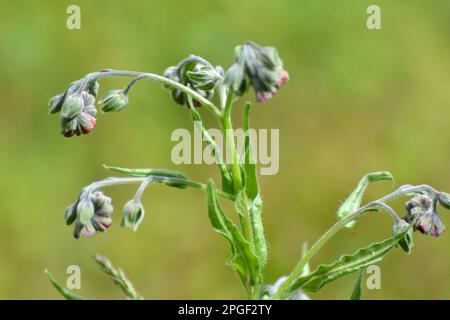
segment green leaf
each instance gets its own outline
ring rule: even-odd
[[[350,299],[353,300],[361,300],[361,286],[362,276],[364,272],[365,269],[361,269],[359,273]]]
[[[326,284],[350,273],[356,272],[368,266],[379,262],[383,259],[384,255],[392,249],[405,235],[412,227],[410,226],[393,236],[381,242],[374,243],[367,247],[359,250],[354,255],[344,255],[332,264],[324,265],[319,265],[312,273],[298,277],[289,288],[290,291],[300,288],[306,291],[315,292],[321,289]]]
[[[357,186],[354,190],[341,205],[337,212],[338,220],[342,220],[345,216],[349,215],[358,210],[361,204],[364,193],[369,183],[378,181],[387,180],[394,180],[392,174],[386,171],[382,171],[380,172],[375,172],[367,174],[362,178]],[[354,220],[349,222],[346,227],[350,228],[357,222]]]
[[[243,126],[245,134],[244,147],[244,163],[243,165],[245,178],[243,179],[245,182],[245,188],[247,207],[250,217],[254,241],[255,250],[258,257],[261,270],[263,269],[267,261],[267,247],[262,220],[262,209],[263,205],[261,197],[260,197],[256,163],[253,158],[253,154],[249,130],[249,119],[250,103],[246,103],[244,109]]]
[[[231,264],[245,285],[249,280],[251,284],[257,284],[260,278],[259,271],[259,262],[248,241],[244,237],[235,225],[227,216],[217,200],[216,188],[211,179],[207,186],[206,193],[207,191],[208,214],[212,225],[216,232],[217,232],[227,239],[231,246],[232,254]]]
[[[167,169],[154,169],[150,168],[140,169],[135,169],[125,168],[113,166],[103,165],[105,169],[125,175],[132,177],[142,177],[153,176],[175,178],[185,180],[188,178],[183,174],[179,172]],[[163,182],[169,186],[183,189],[187,187],[187,185],[181,182]]]
[[[82,297],[74,293],[73,293],[59,284],[54,278],[52,274],[46,269],[45,268],[45,273],[46,273],[50,281],[55,288],[65,299],[70,300],[84,300],[86,299]]]

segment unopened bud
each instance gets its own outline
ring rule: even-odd
[[[92,81],[90,81],[86,87],[86,91],[90,94],[96,98],[99,90],[100,85],[99,85],[98,81],[94,80]]]
[[[60,112],[63,104],[64,103],[65,93],[61,93],[63,94],[60,94],[51,98],[48,104],[48,110],[49,114],[54,114]]]
[[[101,106],[101,110],[104,112],[117,112],[122,110],[127,106],[128,102],[128,97],[124,90],[115,89],[110,91],[99,101],[99,105]]]
[[[80,201],[77,206],[77,220],[80,224],[85,225],[86,225],[93,216],[95,211],[93,203],[91,202],[89,198],[85,198],[81,200]]]
[[[135,200],[137,199],[132,199],[126,203],[123,209],[123,214],[121,222],[121,226],[124,227],[129,228],[135,231],[137,230],[144,217],[145,212],[143,207],[139,200]]]
[[[193,87],[202,90],[210,90],[214,89],[216,85],[223,77],[223,71],[221,67],[214,68],[211,66],[198,65],[193,71],[189,71],[186,73],[187,77],[192,81]]]
[[[410,228],[403,238],[398,242],[398,246],[400,246],[405,253],[410,253],[413,246],[413,230],[414,229]],[[395,236],[400,233],[404,231],[405,229],[410,227],[410,224],[403,220],[399,220],[393,227],[393,236]]]
[[[442,206],[447,209],[450,209],[450,194],[444,192],[441,192],[437,193],[437,198],[439,202],[441,205]]]
[[[66,208],[65,213],[65,220],[67,225],[71,225],[75,220],[77,216],[77,214],[75,209],[75,205],[73,204],[72,204]]]
[[[84,104],[82,96],[78,93],[74,93],[65,98],[64,102],[61,108],[61,117],[65,119],[71,119],[75,117],[83,108]]]

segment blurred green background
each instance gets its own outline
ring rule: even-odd
[[[0,299],[51,299],[60,297],[50,285],[43,271],[46,266],[64,284],[67,265],[80,265],[82,272],[82,294],[91,299],[122,298],[121,293],[90,259],[93,253],[105,255],[124,270],[146,298],[179,298],[194,299],[245,298],[238,279],[226,265],[229,247],[210,227],[203,194],[196,190],[180,190],[154,186],[147,191],[144,198],[147,215],[138,233],[119,228],[117,212],[114,224],[106,234],[76,241],[63,219],[64,208],[73,201],[84,184],[109,176],[102,168],[103,163],[133,167],[166,167],[182,171],[195,180],[206,181],[211,176],[218,178],[216,167],[195,165],[174,166],[170,159],[172,130],[192,127],[187,110],[171,102],[166,91],[155,83],[143,82],[133,89],[126,112],[98,117],[98,126],[92,134],[68,139],[59,135],[59,117],[47,115],[47,100],[64,89],[68,83],[91,71],[108,68],[161,72],[191,53],[203,56],[213,63],[227,67],[232,63],[234,46],[248,40],[277,47],[292,78],[273,100],[252,109],[252,124],[257,128],[280,128],[280,169],[278,175],[261,177],[264,204],[264,220],[271,253],[264,280],[270,283],[290,271],[298,259],[303,241],[314,242],[334,221],[337,207],[366,171],[390,170],[396,178],[396,185],[426,183],[450,192],[449,150],[450,84],[450,2],[446,0],[384,1],[298,1],[264,1],[260,0],[224,1],[10,1],[0,2],[0,149]],[[450,238],[448,233],[437,239],[416,234],[416,245],[410,257],[395,249],[381,264],[381,290],[364,290],[364,298],[383,299],[450,298]],[[354,229],[341,232],[322,250],[312,263],[328,262],[342,254],[390,235],[392,222],[387,215],[372,214],[362,219]],[[326,286],[313,299],[349,298],[356,275],[350,275]],[[366,28],[366,9],[369,4],[379,4],[382,11],[382,30],[370,31]],[[134,194],[135,186],[106,189],[118,210]],[[71,3],[81,6],[81,30],[68,30],[66,9]],[[374,199],[392,190],[392,184],[382,182],[369,187],[366,199]],[[123,81],[107,80],[102,82],[102,90],[124,85]],[[444,222],[448,222],[448,212],[441,212]],[[235,112],[238,117],[242,107],[237,104]],[[395,208],[402,210],[403,203],[397,202]]]

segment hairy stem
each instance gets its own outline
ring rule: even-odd
[[[232,157],[231,171],[233,179],[234,191],[236,194],[240,190],[242,182],[241,174],[237,156],[237,152],[235,144],[234,136],[231,118],[231,111],[233,96],[234,95],[230,92],[227,97],[227,99],[221,123],[222,127],[225,132],[226,143],[227,151],[227,157],[230,153]]]
[[[201,189],[206,191],[207,185],[202,183],[184,179],[171,177],[153,176],[148,176],[146,177],[110,177],[100,181],[95,182],[83,188],[82,192],[80,196],[81,197],[101,188],[117,185],[133,184],[138,183],[143,183],[150,179],[152,182],[163,183],[181,183],[193,188]],[[235,201],[235,196],[217,189],[217,194],[223,198],[233,201]]]
[[[347,223],[356,219],[374,207],[381,207],[384,209],[390,208],[385,203],[395,198],[412,193],[427,192],[437,195],[437,191],[428,185],[410,186],[412,185],[403,185],[395,191],[358,209],[358,210],[337,222],[325,233],[320,237],[308,251],[295,267],[286,280],[280,287],[273,297],[273,299],[284,299],[290,292],[291,286],[297,277],[301,275],[304,267],[311,259],[325,244],[332,237],[339,231],[344,228]],[[388,209],[389,214],[393,215]],[[394,219],[396,219],[395,214]]]
[[[82,83],[79,89],[80,91],[84,90],[87,84],[91,81],[96,80],[101,78],[118,76],[133,77],[136,81],[144,78],[154,80],[160,82],[169,86],[177,89],[187,94],[192,96],[200,102],[218,118],[222,117],[222,112],[210,101],[195,91],[177,82],[160,75],[151,73],[132,71],[116,70],[110,69],[106,69],[99,72],[92,73],[88,75],[84,78]]]

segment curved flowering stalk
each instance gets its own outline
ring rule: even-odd
[[[327,283],[333,281],[346,274],[358,271],[381,260],[385,254],[395,246],[400,247],[409,254],[413,246],[412,231],[417,230],[426,235],[437,237],[443,234],[445,230],[437,210],[437,203],[446,209],[450,209],[450,197],[448,193],[438,191],[427,185],[403,185],[393,192],[377,200],[371,202],[361,207],[354,208],[354,211],[345,215],[322,236],[305,254],[289,275],[277,289],[279,289],[269,298],[276,299],[287,299],[300,289],[313,292],[318,290]],[[366,213],[379,209],[385,211],[392,217],[394,221],[392,238],[379,243],[375,243],[368,247],[360,250],[353,255],[342,257],[332,264],[319,266],[314,271],[307,274],[303,273],[304,268],[317,253],[335,234]],[[401,219],[387,203],[401,196],[409,196],[413,197],[405,205],[407,212],[405,219]],[[358,192],[362,188],[358,188],[349,197],[346,202],[360,203],[363,194]],[[384,171],[370,175],[381,177],[392,176]]]
[[[225,163],[220,150],[203,125],[199,129],[215,155],[222,181],[222,190],[216,189],[211,180],[207,185],[189,180],[183,174],[173,171],[157,169],[130,169],[114,167],[106,167],[127,177],[111,177],[91,184],[84,188],[75,202],[66,209],[66,224],[74,224],[74,238],[91,235],[107,230],[112,223],[113,201],[101,191],[102,188],[116,185],[140,183],[135,196],[123,206],[121,225],[136,231],[143,220],[145,211],[140,199],[144,191],[151,183],[160,183],[179,188],[199,188],[207,193],[209,218],[215,230],[226,237],[230,243],[232,251],[231,265],[238,274],[250,298],[257,298],[263,282],[262,273],[267,260],[267,247],[263,231],[261,214],[262,203],[259,191],[255,165],[250,162],[251,147],[248,132],[245,141],[244,159],[248,160],[244,164],[240,163],[232,125],[232,109],[235,101],[252,86],[258,102],[264,102],[271,98],[289,77],[275,48],[269,47],[261,47],[251,41],[236,47],[236,61],[226,72],[219,66],[214,66],[203,58],[191,55],[177,64],[166,69],[163,75],[144,72],[107,69],[92,73],[70,84],[64,93],[58,95],[49,101],[49,114],[60,113],[61,133],[66,137],[90,133],[96,126],[96,109],[94,105],[99,89],[99,80],[108,77],[128,77],[132,80],[122,89],[114,89],[107,92],[98,102],[103,113],[123,111],[129,103],[129,92],[140,80],[149,79],[159,82],[167,89],[175,102],[190,109],[193,121],[197,123],[202,120],[197,108],[203,107],[215,116],[224,134],[227,152],[233,156],[230,164]],[[218,198],[225,198],[234,202],[240,223],[240,228],[236,226],[224,211],[219,203]],[[245,130],[249,130],[249,102],[244,109]],[[213,101],[216,94],[218,95],[218,106]]]
[[[243,123],[245,134],[243,154],[239,155],[233,130],[232,115],[236,101],[252,87],[258,102],[265,102],[272,98],[289,77],[276,49],[272,47],[262,47],[252,42],[247,42],[235,48],[235,60],[232,66],[225,71],[200,57],[191,55],[177,64],[166,69],[162,75],[144,72],[107,69],[92,73],[71,83],[65,92],[52,98],[49,103],[49,114],[60,114],[61,133],[66,137],[90,133],[96,126],[96,113],[95,102],[99,89],[99,80],[108,77],[119,77],[132,78],[124,88],[110,90],[97,102],[104,113],[124,111],[129,103],[129,93],[135,85],[146,78],[160,83],[168,90],[173,101],[189,109],[194,122],[201,122],[200,106],[212,113],[215,117],[225,137],[227,153],[231,155],[231,163],[225,163],[221,151],[204,126],[196,124],[214,153],[222,180],[221,189],[211,180],[206,184],[193,181],[181,173],[162,169],[131,169],[116,167],[105,167],[124,176],[108,178],[88,185],[83,189],[75,202],[66,209],[66,224],[74,224],[74,237],[89,236],[107,230],[112,222],[112,199],[105,195],[101,189],[114,185],[139,184],[136,195],[124,205],[121,225],[136,231],[144,219],[145,211],[140,198],[148,186],[156,182],[178,188],[196,188],[204,191],[207,199],[208,216],[215,231],[225,238],[230,245],[231,253],[230,266],[236,271],[250,299],[303,299],[307,297],[303,292],[314,292],[344,275],[359,271],[371,264],[380,261],[392,248],[399,246],[409,254],[413,245],[412,237],[415,230],[434,237],[442,235],[445,229],[437,210],[437,205],[450,209],[450,195],[436,190],[426,185],[412,186],[406,185],[377,200],[361,206],[363,194],[370,183],[383,180],[394,180],[389,172],[376,172],[365,175],[352,193],[342,204],[337,212],[338,222],[305,252],[292,272],[271,286],[264,285],[263,274],[268,255],[262,220],[262,200],[255,163],[252,158],[252,147],[249,132],[250,102],[245,103],[243,110]],[[309,262],[332,236],[342,229],[354,226],[356,219],[373,210],[387,212],[394,220],[392,237],[360,249],[353,254],[344,256],[330,264],[320,265],[312,271],[308,270]],[[389,206],[388,202],[401,196],[412,196],[406,204],[407,216],[402,218]],[[220,202],[221,197],[233,202],[239,226],[226,212]],[[110,274],[120,280],[120,273]]]

